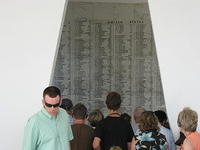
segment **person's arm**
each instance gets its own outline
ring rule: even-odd
[[[127,144],[128,150],[131,150],[131,142],[128,142]]]
[[[70,141],[72,141],[74,137],[73,138],[73,134],[72,129],[70,124],[67,124],[67,130],[66,130],[68,137],[67,135],[67,140]]]
[[[133,138],[135,137],[131,124],[129,122],[127,129],[128,133],[127,142],[127,146],[128,150],[131,150],[131,143]]]
[[[36,150],[38,139],[38,132],[39,134],[37,127],[36,127],[34,122],[35,121],[29,120],[25,128],[24,132],[24,136],[23,141],[22,150]]]
[[[94,150],[100,150],[101,149],[100,144],[101,139],[97,137],[95,137],[93,141],[93,146]]]
[[[131,142],[130,150],[137,150],[135,148],[136,142],[137,142],[135,138],[133,137],[132,141]]]
[[[170,129],[169,138],[169,150],[176,150],[176,148],[174,138],[172,133]]]
[[[192,145],[190,141],[186,138],[183,143],[182,148],[184,150],[194,150]]]
[[[94,134],[93,147],[94,150],[101,150],[101,145],[100,144],[101,140],[104,140],[102,138],[104,133],[103,130],[103,125],[101,120],[97,125],[94,131]]]

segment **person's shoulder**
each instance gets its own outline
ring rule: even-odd
[[[94,130],[92,127],[86,124],[83,124],[83,125],[85,129],[93,132]]]
[[[58,114],[63,117],[65,118],[69,118],[70,116],[63,108],[59,108],[59,113]]]
[[[114,122],[119,118],[113,117],[108,116],[97,123],[100,125],[104,125],[109,124]]]
[[[129,128],[130,126],[132,129],[131,123],[123,118],[120,117],[119,120],[120,123]]]
[[[75,124],[71,125],[72,129],[76,129],[75,130],[77,129],[80,130],[80,129],[85,131],[89,131],[87,132],[92,131],[93,133],[94,129],[92,127],[86,124]]]
[[[95,129],[100,127],[104,127],[105,125],[110,123],[110,121],[109,117],[107,117],[103,119],[98,122],[97,121],[96,128]]]
[[[160,126],[160,133],[166,135],[173,136],[171,130],[163,126]]]
[[[34,126],[35,125],[39,123],[40,122],[40,118],[39,115],[40,117],[40,112],[38,112],[32,115],[32,116],[28,118],[27,124]]]
[[[183,143],[182,148],[183,146],[183,149],[189,150],[193,150],[193,146],[190,140],[186,138]]]
[[[200,138],[200,133],[196,131],[194,132],[192,132],[192,134],[189,135],[192,136]]]
[[[197,138],[200,140],[200,133],[199,132],[195,132]]]
[[[161,130],[170,131],[169,129],[161,125],[160,124],[160,128]]]
[[[98,122],[98,124],[102,124],[108,121],[110,121],[110,117],[108,116]]]

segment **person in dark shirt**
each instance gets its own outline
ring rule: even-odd
[[[183,133],[183,132],[180,131],[180,135],[179,138],[175,143],[177,146],[178,147],[180,148],[182,145],[186,137],[185,136]]]
[[[131,125],[129,122],[120,117],[119,110],[121,103],[121,96],[116,92],[110,92],[107,96],[106,100],[106,104],[108,109],[108,113],[109,115],[104,119],[99,122],[96,127],[95,132],[94,138],[93,145],[94,150],[108,150],[112,147],[114,146],[118,146],[122,148],[124,150],[129,150],[130,148],[131,141],[134,135]]]
[[[87,115],[87,109],[83,104],[79,103],[75,105],[73,109],[73,113],[72,115],[74,120],[74,124],[72,126],[71,125],[74,138],[71,142],[70,140],[71,150],[93,150],[92,145],[93,140],[94,136],[94,130],[89,126],[85,124],[85,122]]]
[[[122,115],[121,113],[121,118],[122,118],[131,123],[131,116],[129,114],[125,113],[123,113]]]

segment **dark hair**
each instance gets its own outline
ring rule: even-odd
[[[107,95],[106,100],[106,104],[108,109],[114,110],[118,110],[120,108],[121,102],[121,98],[120,94],[119,94],[116,92],[111,92]]]
[[[154,113],[151,111],[146,111],[142,113],[139,125],[139,129],[142,131],[151,130],[149,129],[154,130],[159,130],[158,124],[158,120]]]
[[[72,116],[76,119],[79,119],[84,120],[87,116],[87,109],[84,104],[80,103],[76,104],[73,108],[73,112]]]
[[[127,121],[130,122],[131,122],[131,116],[126,113],[122,113],[124,114],[121,114],[121,118],[122,118]]]
[[[154,112],[158,119],[160,123],[164,123],[162,122],[167,121],[167,116],[165,112],[161,110],[158,110]]]
[[[56,98],[54,97],[59,96],[61,97],[61,93],[59,89],[60,88],[58,88],[54,86],[50,86],[46,88],[45,89],[43,92],[43,97],[44,99],[45,95],[47,95],[52,98]]]
[[[70,111],[72,109],[73,105],[71,100],[67,98],[63,98],[65,99],[62,99],[62,102],[60,107],[66,110],[66,111]]]
[[[170,129],[170,127],[167,116],[165,112],[161,110],[157,110],[159,111],[155,111],[154,113],[158,119],[158,120],[162,126],[164,126],[166,128]]]

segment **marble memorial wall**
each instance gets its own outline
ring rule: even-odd
[[[57,86],[61,89],[63,98],[67,97],[72,100],[74,104],[80,102],[85,104],[89,110],[100,109],[105,113],[106,111],[105,100],[106,96],[109,91],[116,91],[120,93],[123,101],[122,103],[121,112],[126,112],[131,114],[133,109],[138,106],[142,106],[149,110],[155,110],[160,109],[165,110],[164,98],[154,40],[149,9],[147,3],[130,4],[122,3],[103,3],[81,2],[70,2],[69,1],[58,54],[56,61],[56,65],[52,84]]]

